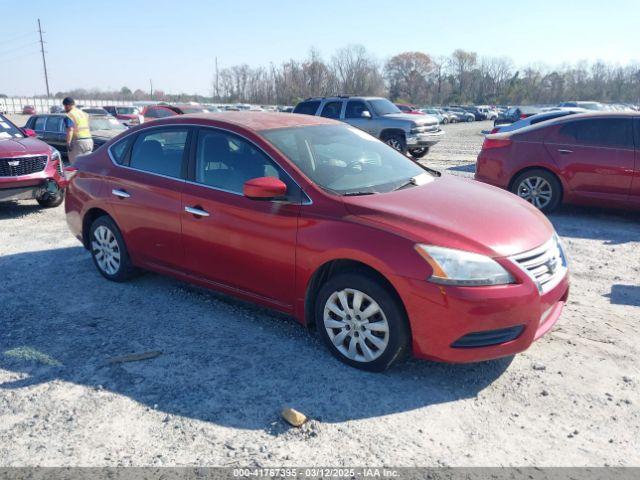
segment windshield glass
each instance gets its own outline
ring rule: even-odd
[[[139,114],[139,110],[137,108],[133,107],[117,107],[116,110],[117,114],[126,115],[130,115]]]
[[[312,181],[321,187],[334,193],[342,195],[348,194],[386,193],[404,185],[414,177],[429,175],[426,170],[400,153],[371,136],[353,127],[337,125],[320,125],[297,128],[289,128],[264,131],[260,133],[285,155]],[[425,183],[424,179],[419,183]]]
[[[390,101],[386,99],[373,99],[368,101],[375,113],[379,116],[390,114],[398,113],[402,113],[400,109]]]
[[[24,136],[20,130],[8,120],[4,116],[0,115],[0,140],[5,140],[11,138],[23,138]]]
[[[126,127],[124,126],[114,118],[104,117],[90,117],[90,130],[126,130]]]

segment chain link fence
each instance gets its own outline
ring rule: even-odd
[[[55,105],[62,106],[62,99],[54,98],[40,98],[18,97],[11,97],[9,98],[0,98],[0,113],[9,114],[21,114],[24,107],[28,105],[34,107],[37,113],[49,113],[51,107]],[[107,105],[127,105],[132,103],[121,100],[106,100],[84,99],[74,99],[77,105],[96,107]]]

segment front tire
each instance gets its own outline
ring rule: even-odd
[[[521,198],[529,202],[544,213],[548,213],[556,209],[561,202],[562,196],[562,187],[560,182],[554,174],[546,170],[540,169],[532,169],[524,172],[517,176],[512,183],[510,191]]]
[[[409,152],[411,156],[417,159],[423,158],[423,157],[427,155],[429,151],[429,147],[420,147],[422,148],[417,148],[409,149]]]
[[[325,343],[333,355],[346,364],[363,370],[381,372],[402,358],[408,350],[410,337],[405,313],[400,303],[390,291],[372,276],[365,273],[343,273],[330,278],[321,288],[318,294],[315,311],[316,326]]]
[[[39,205],[44,208],[53,208],[57,207],[63,203],[64,199],[64,191],[59,191],[58,193],[52,194],[48,193],[41,197],[36,199]]]
[[[394,134],[385,138],[384,142],[396,150],[404,154],[408,153],[407,152],[407,148],[405,136],[398,134]]]
[[[94,263],[100,274],[110,281],[121,282],[125,281],[132,277],[137,271],[131,262],[124,240],[119,229],[113,220],[107,216],[101,216],[92,223],[90,230],[90,249]]]

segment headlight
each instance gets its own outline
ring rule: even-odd
[[[466,251],[436,246],[417,244],[415,247],[417,251],[433,268],[433,273],[428,280],[434,283],[448,285],[471,286],[501,285],[515,283],[513,276],[494,260],[487,256]]]
[[[60,152],[56,149],[52,147],[51,149],[50,160],[53,161],[58,161],[58,169],[60,174],[64,176],[64,167],[61,156]]]

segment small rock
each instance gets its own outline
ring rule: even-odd
[[[299,427],[303,425],[307,421],[307,417],[302,413],[290,407],[287,407],[282,410],[281,415],[283,419],[291,425],[295,427]]]
[[[540,363],[534,363],[532,366],[533,369],[538,371],[542,371],[546,370],[546,366]]]
[[[548,396],[549,394],[550,393],[546,390],[542,390],[541,393],[542,396]]]
[[[627,383],[631,383],[632,381],[631,377],[630,377],[626,375],[622,377],[623,382]]]

